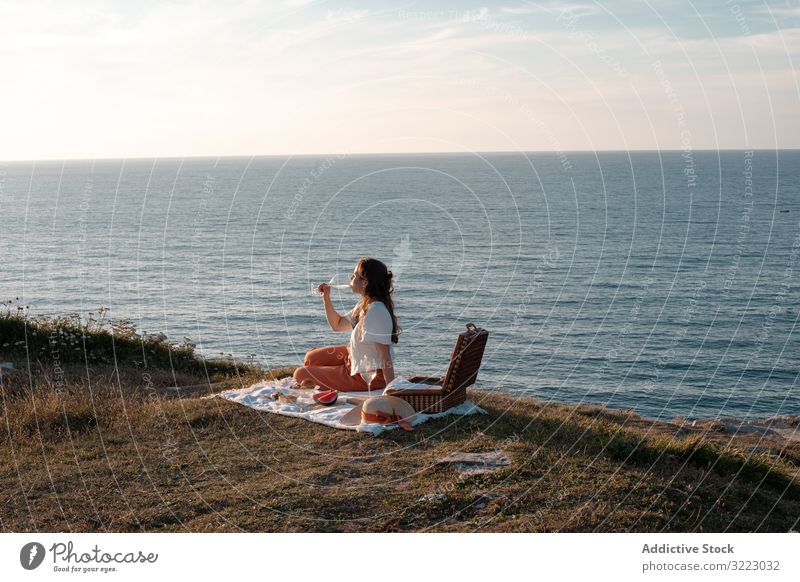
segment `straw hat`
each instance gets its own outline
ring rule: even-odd
[[[384,395],[370,398],[360,403],[341,418],[340,423],[347,426],[356,426],[364,422],[386,424],[395,423],[408,432],[413,430],[412,424],[416,417],[414,408],[404,400],[393,396]]]

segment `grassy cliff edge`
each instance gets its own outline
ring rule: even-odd
[[[730,434],[717,422],[662,422],[644,419],[631,412],[551,403],[471,389],[469,397],[489,414],[431,420],[412,433],[393,431],[374,437],[257,411],[220,398],[203,399],[199,396],[290,374],[293,368],[270,370],[226,360],[205,360],[196,356],[190,345],[172,346],[161,338],[142,338],[130,330],[89,329],[77,321],[32,320],[11,312],[0,318],[0,362],[12,362],[15,369],[4,369],[0,386],[0,451],[0,485],[6,494],[0,515],[2,531],[430,531],[581,532],[604,531],[796,531],[800,514],[799,443],[768,431]],[[454,451],[478,452],[504,450],[512,465],[490,473],[465,475],[439,460]]]

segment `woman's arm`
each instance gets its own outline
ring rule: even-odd
[[[320,284],[319,289],[322,293],[323,301],[327,320],[330,326],[333,331],[346,331],[351,329],[351,325],[349,321],[340,315],[333,306],[330,297],[330,286],[326,284]]]
[[[390,346],[386,344],[376,343],[377,348],[380,356],[381,364],[381,368],[383,372],[383,376],[387,384],[395,378],[393,363],[390,350]]]

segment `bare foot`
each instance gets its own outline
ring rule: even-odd
[[[305,390],[314,389],[317,385],[311,380],[306,380],[299,384],[296,380],[290,387],[290,389],[301,390]]]

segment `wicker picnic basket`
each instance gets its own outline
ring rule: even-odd
[[[466,332],[459,333],[446,376],[413,376],[406,379],[412,382],[429,385],[429,388],[411,388],[401,389],[387,388],[384,393],[401,398],[409,403],[417,412],[428,413],[443,412],[466,401],[466,389],[475,383],[488,337],[488,331],[468,322]]]

